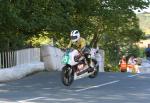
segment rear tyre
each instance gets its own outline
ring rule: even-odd
[[[74,79],[74,74],[73,69],[69,66],[64,66],[62,70],[61,79],[62,79],[62,83],[66,86],[70,86],[72,83]]]
[[[94,70],[92,74],[88,76],[90,77],[88,78],[94,78],[98,75],[99,71],[99,64],[98,66],[97,61],[92,59],[92,61],[94,64]]]

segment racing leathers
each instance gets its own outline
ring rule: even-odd
[[[91,68],[91,64],[90,66],[91,62],[91,57],[90,53],[90,49],[89,45],[88,47],[84,38],[81,37],[75,42],[70,41],[69,46],[68,44],[68,48],[72,47],[76,49],[82,54],[83,54],[84,58],[85,57],[89,67]]]

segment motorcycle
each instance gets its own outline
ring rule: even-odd
[[[63,66],[61,75],[62,83],[66,86],[70,86],[73,82],[74,80],[79,79],[84,77],[95,78],[98,74],[99,70],[99,66],[97,61],[95,57],[96,56],[92,57],[91,58],[92,61],[91,62],[93,66],[92,71],[89,71],[89,67],[87,63],[86,58],[83,56],[79,57],[80,53],[79,54],[78,50],[74,49],[67,49],[62,59],[62,63],[64,64],[64,68]],[[93,54],[90,55],[95,55],[98,52],[94,52]]]

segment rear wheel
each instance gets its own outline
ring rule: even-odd
[[[73,69],[69,66],[64,66],[62,70],[61,79],[62,77],[62,83],[66,86],[70,86],[72,83],[74,79],[74,74]]]
[[[94,64],[94,70],[92,74],[88,76],[90,77],[88,78],[94,78],[98,75],[99,71],[99,64],[98,66],[97,61],[92,59],[92,61]]]

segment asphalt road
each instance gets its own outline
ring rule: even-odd
[[[60,76],[60,72],[43,72],[18,80],[12,82],[2,83],[0,85],[0,103],[150,103],[150,74],[138,74],[138,75],[126,73],[99,73],[98,77],[94,79],[86,78],[74,81],[74,83],[69,87],[64,86],[61,82]]]

